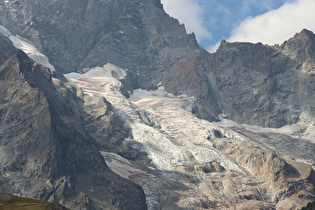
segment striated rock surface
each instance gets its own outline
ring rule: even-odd
[[[98,149],[95,141],[86,131],[81,121],[85,114],[80,106],[76,104],[74,94],[64,97],[53,84],[50,70],[34,62],[24,53],[15,49],[8,39],[0,35],[0,43],[5,43],[4,48],[0,47],[0,54],[1,60],[6,60],[1,64],[0,71],[0,168],[0,191],[45,200],[62,203],[70,208],[89,209],[146,209],[145,197],[140,187],[112,173],[105,163]]]
[[[215,76],[218,96],[222,106],[222,111],[227,118],[242,123],[259,125],[265,127],[280,127],[301,122],[309,125],[314,120],[314,100],[308,97],[314,90],[314,74],[311,67],[314,63],[312,51],[315,36],[311,31],[304,30],[293,38],[278,47],[265,46],[261,44],[241,43],[230,43],[222,42],[217,52],[209,57],[208,63],[209,67],[210,77]]]

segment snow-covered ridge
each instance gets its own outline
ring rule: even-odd
[[[4,27],[0,25],[0,33],[1,33],[10,39],[15,47],[18,49],[22,50],[24,52],[32,59],[36,62],[49,68],[51,72],[55,71],[55,67],[51,64],[46,56],[38,51],[34,45],[29,41],[18,35],[12,35],[11,32]]]

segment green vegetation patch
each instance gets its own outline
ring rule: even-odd
[[[301,210],[315,210],[315,201],[308,203],[307,206],[302,208]]]
[[[8,209],[13,210],[48,210],[46,209],[53,210],[65,210],[68,209],[56,203],[49,202],[38,200],[22,197],[13,196],[9,194],[6,194],[0,193],[0,210]]]

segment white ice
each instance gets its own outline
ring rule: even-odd
[[[100,78],[98,79],[105,78],[109,78],[113,80],[114,81],[118,81],[114,79],[117,77],[117,79],[123,79],[126,75],[126,71],[123,69],[118,67],[113,64],[109,63],[108,63],[102,67],[96,67],[89,69],[85,70],[86,72],[81,74],[81,73],[74,72],[72,73],[66,74],[64,75],[68,78],[75,79],[94,78]]]
[[[313,143],[315,143],[315,122],[311,123],[309,123],[309,125],[302,123],[299,122],[295,124],[289,125],[284,126],[279,128],[266,128],[254,125],[242,124],[236,122],[231,120],[225,119],[224,118],[219,122],[214,123],[215,125],[223,127],[235,127],[244,128],[247,130],[252,131],[258,133],[276,133],[288,135],[295,137],[293,134],[305,129],[304,133],[299,136],[298,137],[303,140],[309,141]]]
[[[49,68],[51,72],[55,71],[55,67],[51,64],[46,56],[38,51],[34,45],[29,41],[23,38],[18,35],[12,35],[11,32],[4,27],[0,25],[0,33],[1,33],[10,39],[15,47],[18,49],[22,50],[24,52],[32,59],[36,62]]]

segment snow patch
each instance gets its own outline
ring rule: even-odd
[[[116,66],[116,65],[109,63],[108,63],[102,67],[97,67],[85,69],[84,68],[83,73],[79,73],[75,72],[63,75],[67,78],[74,79],[93,78],[97,77],[98,78],[105,78],[120,79],[124,79],[126,75],[127,75],[125,70]]]
[[[23,38],[18,35],[12,35],[11,32],[4,27],[0,25],[0,33],[1,33],[10,39],[15,47],[18,49],[22,50],[24,52],[32,59],[36,62],[49,68],[51,72],[55,71],[55,67],[51,64],[50,63],[48,58],[43,54],[39,52],[33,44],[29,41]]]
[[[7,177],[5,178],[12,176],[8,173],[6,171],[3,175],[3,177]]]
[[[4,36],[9,37],[11,34],[11,32],[4,27],[0,25],[0,34],[1,32]]]
[[[309,141],[313,143],[315,143],[315,122],[310,124],[311,125],[306,125],[302,123],[298,123],[290,125],[287,125],[280,128],[266,128],[255,125],[241,124],[234,121],[222,118],[220,118],[221,120],[220,122],[216,122],[213,124],[226,128],[233,127],[244,128],[247,130],[258,133],[277,133],[282,134],[289,135],[293,137],[296,137],[294,134],[298,133],[302,133],[297,137],[304,140]]]
[[[129,100],[133,102],[137,102],[150,100],[159,99],[164,100],[162,99],[168,100],[177,99],[173,94],[166,92],[164,87],[162,86],[160,86],[157,90],[153,90],[147,91],[149,90],[138,89],[134,90],[132,96],[131,94]],[[183,95],[181,98],[188,98],[188,97]]]

